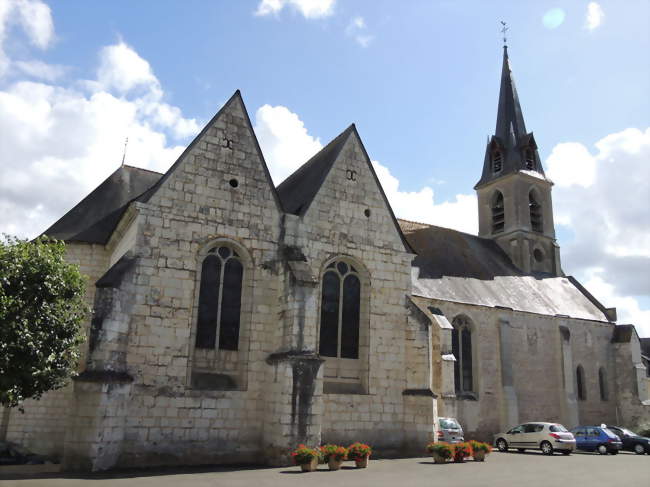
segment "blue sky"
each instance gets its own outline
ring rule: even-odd
[[[126,162],[162,171],[237,88],[241,90],[276,182],[354,121],[398,216],[475,232],[476,207],[472,188],[481,173],[486,137],[494,131],[502,50],[499,20],[507,20],[509,52],[528,130],[534,131],[547,172],[556,182],[554,197],[556,223],[565,271],[580,278],[607,306],[618,306],[626,321],[633,321],[650,336],[650,222],[645,210],[650,202],[649,169],[650,1],[457,1],[307,0],[82,2],[76,1],[0,0],[0,154],[3,159],[0,230],[29,237],[42,231],[116,168],[121,159],[124,136],[130,139]]]

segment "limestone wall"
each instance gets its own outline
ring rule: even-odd
[[[491,440],[493,434],[526,421],[547,421],[560,422],[569,428],[583,423],[596,424],[611,422],[616,418],[616,402],[613,394],[615,371],[614,359],[610,345],[613,324],[524,313],[509,310],[431,300],[432,304],[442,310],[449,321],[462,314],[469,318],[474,328],[472,332],[474,396],[456,397],[456,411],[467,436]],[[585,371],[586,400],[577,400],[574,394],[576,377],[575,370],[580,363]],[[601,400],[598,379],[598,367],[606,368],[610,393],[608,400]],[[569,332],[569,344],[572,363],[564,363],[560,326]]]

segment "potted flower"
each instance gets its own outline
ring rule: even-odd
[[[487,443],[471,440],[469,443],[471,448],[474,461],[485,461],[485,456],[489,454],[492,450],[491,446]]]
[[[427,445],[426,449],[432,456],[436,464],[446,463],[446,461],[452,457],[452,445],[445,442],[432,442]]]
[[[321,455],[328,464],[330,470],[339,470],[343,461],[347,458],[348,451],[345,447],[331,444],[325,445],[320,447]]]
[[[357,468],[366,468],[368,464],[368,459],[372,452],[372,450],[369,445],[357,442],[348,447],[348,457],[350,460],[354,460]]]
[[[471,455],[471,448],[469,444],[465,442],[463,442],[452,445],[453,450],[452,453],[453,461],[457,463],[462,463],[465,459]]]
[[[316,471],[320,457],[320,451],[317,449],[310,448],[301,443],[291,454],[294,463],[300,466],[303,472],[307,472]]]

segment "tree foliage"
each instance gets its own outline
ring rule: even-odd
[[[0,404],[9,407],[18,406],[24,400],[30,398],[39,399],[44,392],[63,387],[76,370],[79,354],[79,346],[83,340],[81,332],[81,324],[89,310],[83,298],[85,291],[85,282],[77,267],[64,261],[65,246],[63,242],[40,237],[32,242],[5,236],[4,241],[0,238]]]

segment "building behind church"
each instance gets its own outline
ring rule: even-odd
[[[210,463],[287,463],[289,450],[297,444],[368,442],[380,456],[417,455],[436,435],[438,416],[456,416],[469,438],[491,440],[492,434],[528,420],[561,422],[569,427],[589,423],[614,423],[633,428],[650,424],[650,383],[634,326],[616,324],[616,311],[605,307],[563,269],[554,230],[550,180],[544,174],[533,132],[527,131],[505,47],[496,128],[487,145],[478,191],[479,236],[395,218],[355,126],[348,127],[279,186],[273,185],[240,93],[236,92],[164,175],[124,165],[43,233],[67,242],[67,258],[88,275],[88,299],[93,306],[80,374],[69,387],[46,394],[40,401],[25,401],[25,413],[4,411],[1,428],[7,438],[44,453],[60,454],[68,470],[98,470],[120,467]]]

